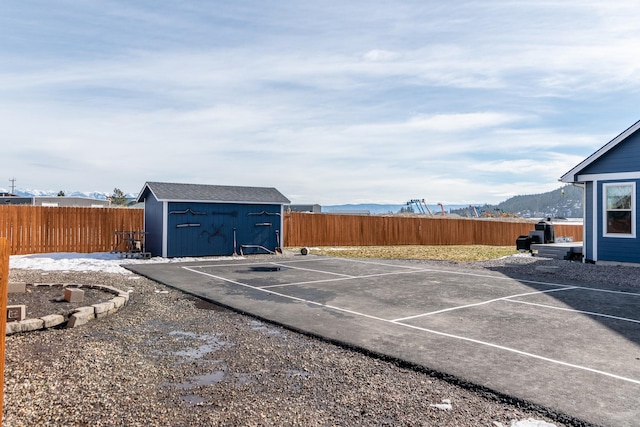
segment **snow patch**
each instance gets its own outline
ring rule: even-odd
[[[48,271],[63,271],[100,272],[124,274],[132,274],[121,265],[131,264],[152,263],[168,263],[202,261],[225,261],[246,259],[243,257],[208,257],[196,258],[192,257],[170,258],[155,257],[150,259],[122,259],[117,253],[104,252],[84,254],[84,253],[64,252],[60,253],[33,254],[27,255],[15,255],[10,257],[9,265],[11,269],[41,270]]]
[[[442,403],[438,404],[432,404],[429,406],[437,408],[441,410],[451,410],[452,408],[451,402],[450,399],[442,399]]]

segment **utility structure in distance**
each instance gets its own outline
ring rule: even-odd
[[[429,208],[425,200],[426,199],[412,199],[406,203],[406,205],[411,207],[415,206],[415,207],[419,213],[432,215],[432,213]]]

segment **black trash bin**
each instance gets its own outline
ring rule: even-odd
[[[541,243],[554,243],[555,237],[554,227],[549,218],[546,220],[542,220],[535,224],[535,231],[544,231],[544,241]]]
[[[531,251],[531,246],[532,240],[530,236],[519,236],[516,241],[516,249],[519,251]]]

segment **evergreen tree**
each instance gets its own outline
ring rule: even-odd
[[[128,202],[126,196],[119,188],[115,188],[111,197],[111,202],[113,205],[120,206],[126,206]]]

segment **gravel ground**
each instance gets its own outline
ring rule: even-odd
[[[56,329],[8,336],[6,341],[4,426],[206,426],[213,425],[248,426],[293,425],[316,426],[510,426],[517,421],[531,419],[559,426],[579,423],[518,402],[455,384],[432,375],[302,335],[201,301],[138,276],[121,274],[11,270],[10,281],[104,284],[126,291],[133,290],[130,304],[117,313],[74,329]],[[512,257],[501,260],[471,263],[416,262],[500,271],[513,277],[548,277],[558,281],[587,283],[627,289],[640,287],[637,270],[625,267],[608,267],[526,257]]]

